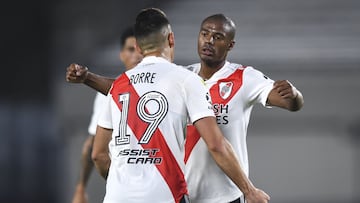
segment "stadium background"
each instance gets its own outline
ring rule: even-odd
[[[234,0],[221,1],[209,0],[158,1],[142,0],[134,1],[56,0],[52,1],[37,1],[9,2],[2,6],[2,71],[0,83],[1,92],[0,109],[0,202],[18,203],[27,202],[70,202],[78,175],[81,146],[86,137],[95,91],[81,85],[66,84],[65,79],[65,69],[70,63],[75,62],[87,65],[92,71],[109,76],[115,76],[123,70],[118,58],[119,36],[123,28],[131,23],[140,9],[149,6],[162,8],[167,14],[172,24],[176,39],[175,63],[188,64],[197,62],[196,43],[200,23],[206,16],[217,13],[223,13],[233,19],[237,26],[236,45],[229,55],[229,61],[255,66],[273,79],[289,79],[304,93],[305,107],[297,113],[290,113],[280,109],[265,109],[258,106],[254,109],[248,132],[248,144],[250,160],[250,175],[255,185],[268,192],[276,203],[300,202],[319,203],[354,203],[360,201],[360,110],[359,106],[360,74],[360,2],[355,0],[315,0],[311,1],[265,0],[242,1]],[[104,181],[94,172],[89,183],[88,191],[90,203],[101,202],[104,190]]]

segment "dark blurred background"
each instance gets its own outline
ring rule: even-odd
[[[223,13],[232,18],[237,26],[236,47],[230,52],[229,61],[254,66],[273,79],[288,79],[304,94],[305,106],[300,112],[292,113],[277,108],[267,109],[258,106],[254,108],[248,132],[248,143],[250,163],[250,175],[255,185],[267,191],[275,203],[333,203],[337,202],[348,203],[360,202],[360,106],[360,2],[356,0],[316,0],[310,1],[292,0],[217,1],[213,0],[153,1],[148,0],[126,1],[64,0],[44,1],[13,1],[1,6],[1,35],[2,63],[0,107],[0,202],[8,203],[37,202],[62,203],[71,201],[80,166],[80,155],[83,142],[86,138],[95,91],[81,85],[65,83],[65,70],[70,63],[75,62],[88,66],[91,71],[104,75],[115,77],[124,70],[118,58],[119,46],[119,37],[124,27],[131,24],[139,10],[146,7],[159,7],[167,13],[176,36],[175,62],[186,65],[197,62],[196,44],[200,23],[208,14]],[[90,203],[101,202],[104,194],[104,182],[95,171],[89,182],[88,191]]]

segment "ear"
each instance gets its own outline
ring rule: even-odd
[[[175,33],[171,32],[168,34],[168,39],[170,49],[171,48],[175,46],[175,41],[174,34]]]
[[[228,47],[228,51],[229,51],[234,47],[235,43],[235,41],[233,40],[229,43]]]
[[[143,53],[137,42],[135,44],[135,48],[137,52],[143,55]]]
[[[120,61],[123,61],[124,59],[124,53],[122,49],[119,53],[119,57]]]

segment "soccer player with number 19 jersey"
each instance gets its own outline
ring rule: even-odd
[[[187,192],[186,183],[184,177],[183,149],[185,134],[185,127],[188,115],[184,112],[188,111],[192,122],[204,117],[213,116],[210,103],[206,99],[206,89],[202,87],[201,80],[197,75],[191,74],[183,68],[172,64],[162,57],[148,56],[132,70],[128,71],[116,80],[110,92],[110,108],[105,109],[103,117],[99,120],[98,125],[104,128],[113,129],[112,139],[109,145],[111,157],[111,165],[107,179],[106,194],[104,202],[143,202],[143,198],[150,202],[178,202]]]

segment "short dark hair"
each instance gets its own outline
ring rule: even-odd
[[[120,45],[121,49],[123,48],[126,42],[127,38],[131,37],[135,37],[134,31],[134,27],[133,26],[129,26],[125,29],[124,29],[121,35],[120,40]]]
[[[202,25],[206,22],[210,20],[216,20],[220,21],[225,25],[227,30],[226,30],[229,34],[230,39],[233,40],[235,36],[236,28],[236,27],[234,23],[230,18],[225,16],[226,15],[219,13],[221,14],[216,14],[209,16],[203,20],[201,25]]]
[[[159,37],[155,37],[156,34],[161,34],[162,31],[164,27],[168,27],[170,24],[164,12],[157,8],[146,8],[148,9],[144,9],[137,15],[135,25],[134,27],[135,37],[140,48],[145,48],[142,46],[147,45],[146,47],[149,48],[158,45],[161,40]],[[151,35],[155,35],[151,39],[147,38]]]

